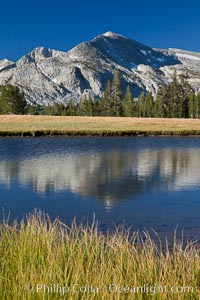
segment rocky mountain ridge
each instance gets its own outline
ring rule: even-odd
[[[41,47],[36,48],[27,54],[21,57],[17,62],[13,62],[6,59],[0,61],[0,84],[10,84],[17,85],[24,92],[27,103],[51,105],[56,102],[61,103],[66,103],[71,99],[78,102],[81,97],[93,97],[97,98],[102,96],[105,86],[107,80],[113,78],[113,72],[115,68],[119,69],[121,74],[123,90],[129,84],[134,95],[136,98],[142,91],[146,92],[149,91],[155,94],[161,84],[170,82],[172,73],[176,70],[178,74],[187,72],[189,76],[191,85],[196,91],[200,91],[200,53],[171,48],[169,49],[158,49],[147,46],[118,34],[111,32],[107,32],[96,37],[91,41],[82,43],[67,52],[58,51]]]

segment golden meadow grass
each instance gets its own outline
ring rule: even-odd
[[[182,242],[175,241],[171,250],[167,242],[162,245],[153,241],[147,232],[143,232],[143,239],[137,231],[131,235],[129,231],[116,229],[113,233],[102,234],[95,223],[91,226],[81,226],[77,227],[75,221],[69,228],[58,220],[52,221],[46,216],[39,212],[35,212],[22,222],[15,222],[10,226],[6,220],[0,226],[0,299],[16,300],[31,299],[159,299],[200,299],[200,249],[197,243],[188,242],[185,246]],[[147,286],[157,287],[156,293],[152,293],[128,292],[116,293],[113,284],[124,287],[136,287]],[[45,285],[52,288],[54,284],[60,287],[69,287],[69,292],[64,295],[55,289],[52,293],[45,293],[41,286]],[[89,292],[77,292],[81,286],[93,285],[93,292],[90,287]],[[158,286],[170,288],[175,287],[179,289],[179,293],[165,290],[159,290]],[[94,287],[98,287],[98,293],[94,291]],[[72,290],[75,284],[75,291]]]
[[[19,136],[29,136],[52,135],[98,135],[107,136],[140,135],[200,135],[200,119],[170,119],[148,118],[138,118],[106,117],[83,117],[47,116],[36,116],[26,115],[22,116],[16,115],[0,115],[0,136],[10,136],[14,135]]]

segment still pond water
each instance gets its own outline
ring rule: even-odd
[[[171,236],[178,224],[178,236],[184,229],[184,237],[199,238],[200,234],[200,138],[153,137],[107,138],[82,137],[78,138],[57,138],[0,138],[0,207],[4,209],[0,213],[2,219],[4,210],[6,214],[11,213],[11,219],[20,218],[25,214],[31,212],[36,208],[46,212],[53,218],[58,217],[69,225],[76,216],[77,222],[92,221],[94,213],[99,222],[101,230],[113,229],[114,225],[123,224],[127,227],[131,226],[132,230],[154,229],[162,238]]]

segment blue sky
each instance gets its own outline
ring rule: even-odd
[[[121,1],[107,0],[96,1],[88,0],[77,1],[59,0],[51,2],[46,0],[40,0],[28,1],[21,0],[17,1],[9,0],[1,2],[0,29],[0,59],[7,58],[16,60],[29,51],[38,46],[43,46],[55,49],[66,51],[83,41],[90,40],[97,35],[109,31],[113,31],[129,37],[150,46],[163,48],[172,47],[181,48],[189,50],[200,51],[200,19],[199,15],[200,7],[200,2],[195,0],[185,1],[167,0],[163,1],[159,0],[154,0],[150,1],[144,0],[125,0]]]

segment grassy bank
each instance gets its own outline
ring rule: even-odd
[[[72,135],[89,135],[112,136],[123,136],[146,135],[200,135],[200,120],[196,119],[169,119],[147,118],[132,118],[110,117],[79,117],[45,116],[36,116],[26,115],[22,116],[16,115],[0,115],[0,136],[37,136]]]
[[[96,226],[90,227],[78,227],[74,224],[70,229],[57,220],[53,222],[40,214],[35,214],[27,218],[26,222],[16,223],[10,225],[6,222],[0,225],[0,299],[27,299],[146,299],[200,299],[200,250],[197,244],[189,243],[185,246],[176,242],[170,251],[166,243],[164,252],[162,245],[156,245],[146,232],[142,240],[137,232],[131,236],[126,232],[117,232],[103,235],[98,231]],[[142,293],[141,287],[146,288],[146,293]],[[52,289],[48,294],[48,287]],[[67,292],[62,296],[62,291]]]

